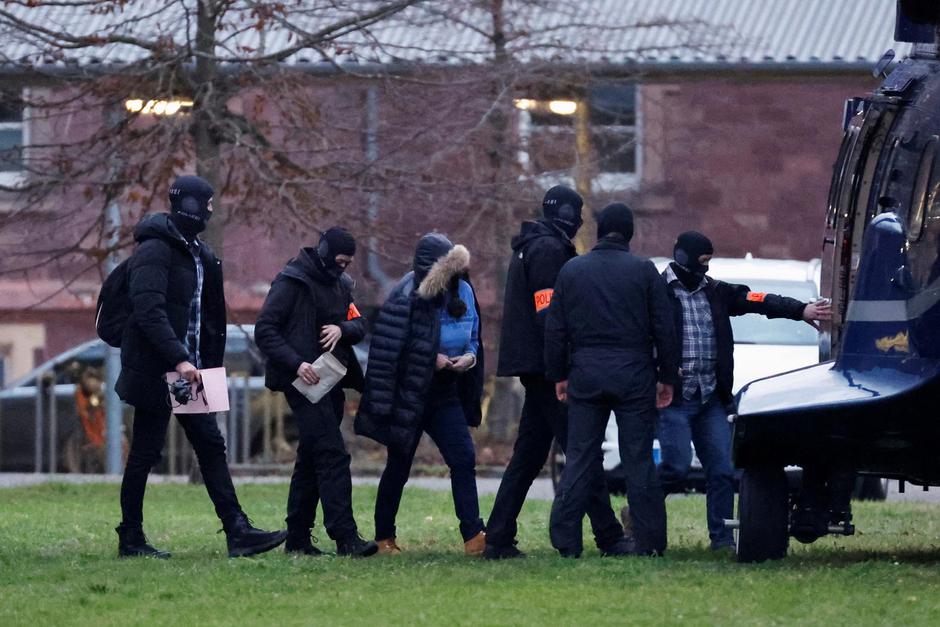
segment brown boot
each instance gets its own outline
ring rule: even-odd
[[[377,541],[379,555],[399,555],[402,553],[402,549],[397,545],[395,537],[390,538]]]
[[[485,531],[481,531],[476,536],[465,542],[465,554],[469,556],[478,556],[482,555],[485,549],[486,536]]]

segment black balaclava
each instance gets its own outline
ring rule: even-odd
[[[670,264],[680,282],[689,290],[694,290],[700,285],[708,270],[708,264],[698,262],[701,255],[710,255],[714,252],[712,242],[703,234],[693,231],[688,231],[679,235],[674,246],[674,262]]]
[[[316,251],[316,261],[318,268],[328,276],[338,280],[346,270],[336,263],[335,256],[342,255],[354,256],[356,251],[356,242],[354,237],[345,229],[338,227],[333,227],[322,233]]]
[[[544,218],[561,230],[570,238],[574,238],[583,221],[581,215],[583,200],[577,192],[566,186],[558,185],[549,189],[544,196],[542,205]]]
[[[606,206],[601,212],[597,214],[597,236],[599,240],[614,234],[619,234],[627,244],[632,238],[634,231],[634,223],[633,212],[626,204],[620,203],[613,203]]]
[[[214,194],[212,186],[205,180],[197,176],[179,176],[170,187],[168,195],[171,207],[171,214],[170,219],[183,236],[190,242],[194,240],[197,235],[205,230],[212,214],[207,207]]]

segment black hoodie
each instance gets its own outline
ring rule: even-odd
[[[544,375],[545,368],[543,355],[545,318],[559,271],[567,261],[577,256],[574,244],[561,230],[546,222],[523,222],[520,233],[511,240],[513,253],[509,266],[505,291],[498,369],[498,376],[517,376],[531,374]]]
[[[122,371],[115,388],[122,399],[133,406],[154,409],[169,409],[167,388],[163,377],[179,363],[189,359],[184,343],[189,321],[190,306],[196,287],[196,267],[185,240],[169,219],[169,214],[155,214],[144,218],[135,229],[135,240],[139,243],[129,262],[129,290],[133,311],[121,341]],[[226,318],[221,262],[204,242],[198,242],[204,277],[201,305],[200,355],[203,368],[221,367],[225,348]]]
[[[318,336],[325,325],[339,325],[343,334],[333,354],[348,367],[348,372],[342,387],[362,388],[362,372],[351,347],[363,339],[366,331],[365,321],[356,309],[352,297],[353,280],[344,273],[338,280],[322,271],[317,265],[314,248],[304,248],[275,278],[255,326],[255,342],[267,358],[266,386],[272,390],[285,391],[290,388],[302,363],[315,361],[322,353]]]

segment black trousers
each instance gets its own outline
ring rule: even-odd
[[[143,502],[148,477],[151,470],[161,460],[171,413],[169,406],[164,410],[155,410],[140,408],[135,409],[131,444],[122,482],[120,499],[124,526],[140,526],[143,521]],[[234,518],[242,515],[227,463],[225,442],[216,422],[215,414],[177,415],[178,421],[195,451],[206,489],[214,505],[216,513],[226,528]]]
[[[617,400],[594,402],[573,399],[569,397],[569,427],[566,463],[551,513],[550,534],[552,545],[564,555],[579,555],[582,549],[582,521],[588,499],[597,491],[599,482],[603,482],[602,447],[610,412],[614,412],[619,430],[619,448],[626,481],[626,491],[637,550],[643,552],[663,552],[666,547],[666,513],[663,493],[658,480],[652,452],[657,415],[653,399]]]
[[[525,389],[525,399],[520,420],[518,434],[511,459],[503,475],[487,525],[487,543],[496,546],[504,546],[514,543],[517,531],[517,520],[529,489],[544,465],[551,448],[552,441],[556,439],[564,452],[567,448],[568,430],[568,412],[566,406],[556,399],[554,383],[539,375],[524,375],[520,380]],[[605,480],[596,484],[585,505],[586,512],[590,520],[596,543],[600,548],[608,546],[623,536],[623,530],[611,508],[609,495]]]
[[[350,465],[351,458],[346,449],[340,427],[344,412],[345,394],[337,388],[315,405],[294,389],[289,389],[285,394],[298,425],[300,435],[296,459],[289,490],[286,520],[289,532],[303,532],[313,527],[318,503],[322,501],[325,531],[334,541],[345,541],[357,534],[357,526],[353,516]]]

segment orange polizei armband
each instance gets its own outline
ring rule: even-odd
[[[760,303],[764,302],[767,295],[766,293],[754,292],[749,292],[746,297],[747,301]]]
[[[544,289],[535,292],[534,297],[535,309],[537,313],[547,308],[551,303],[554,290],[550,288]]]
[[[347,313],[347,321],[362,317],[354,303],[350,303]]]

